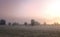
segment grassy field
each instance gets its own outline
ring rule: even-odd
[[[27,29],[21,28],[23,29],[19,28],[20,29],[9,27],[0,27],[0,37],[60,37],[60,31],[56,30],[57,31],[53,30],[35,30]]]

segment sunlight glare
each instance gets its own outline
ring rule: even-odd
[[[52,17],[60,17],[60,2],[55,2],[57,3],[50,4],[47,8],[47,12],[46,10],[47,14],[48,14]]]

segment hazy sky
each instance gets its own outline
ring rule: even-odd
[[[45,22],[46,20],[47,23],[60,22],[60,0],[0,0],[0,18],[1,18],[11,21],[15,21],[13,20],[18,21],[24,22],[25,21],[29,21],[29,19],[33,19],[33,18],[40,22]]]

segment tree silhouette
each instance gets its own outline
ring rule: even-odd
[[[25,22],[24,24],[26,27],[27,23],[27,22]]]
[[[40,23],[36,21],[35,24],[36,25],[40,25]]]
[[[46,22],[44,22],[44,25],[46,25]]]
[[[11,23],[9,21],[8,25],[11,26]]]
[[[0,25],[5,25],[6,23],[7,22],[3,19],[0,20]]]
[[[57,22],[55,22],[54,25],[59,25],[59,23]]]
[[[19,23],[15,22],[11,25],[14,26],[19,25]]]
[[[32,27],[35,23],[35,20],[33,18],[31,21],[31,22]]]

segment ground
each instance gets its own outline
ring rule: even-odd
[[[6,26],[0,26],[0,37],[60,37],[60,27],[59,29],[60,26],[10,26],[12,27]]]

